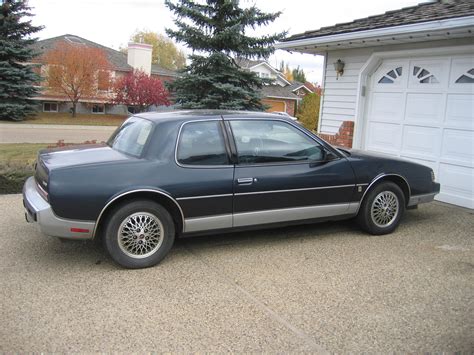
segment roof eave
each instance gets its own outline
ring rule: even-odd
[[[411,35],[425,32],[450,30],[473,27],[474,20],[474,16],[463,16],[465,17],[454,18],[442,20],[430,21],[420,23],[396,26],[385,27],[377,29],[354,31],[345,33],[300,39],[277,43],[274,48],[292,51],[298,50],[304,52],[305,47],[312,46],[311,53],[317,52],[324,52],[333,49],[339,49],[336,47],[330,48],[330,46],[339,44],[343,42],[360,41],[372,40],[399,35]],[[316,50],[315,46],[325,46],[320,51]]]

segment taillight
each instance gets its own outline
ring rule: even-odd
[[[45,200],[49,202],[49,198],[48,193],[38,182],[36,183],[37,189],[39,193]]]

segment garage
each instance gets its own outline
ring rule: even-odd
[[[280,101],[264,99],[263,101],[261,102],[270,107],[266,110],[269,112],[286,112],[286,106],[284,101]]]
[[[441,193],[437,196],[438,200],[469,208],[474,208],[474,59],[472,55],[452,55],[447,56],[389,59],[384,59],[368,80],[366,121],[363,128],[362,147],[367,150],[384,153],[415,161],[428,166],[434,170],[437,179],[441,184]]]

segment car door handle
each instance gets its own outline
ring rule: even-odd
[[[253,183],[254,182],[254,178],[238,178],[237,181],[238,184],[247,185],[249,185]],[[256,179],[255,180],[256,182]]]

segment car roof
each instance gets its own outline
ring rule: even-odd
[[[261,118],[269,119],[290,120],[288,116],[277,113],[260,112],[250,111],[224,110],[175,110],[177,111],[157,112],[140,113],[133,116],[143,118],[153,121],[161,122],[170,121],[189,121],[223,117],[226,118],[252,118],[256,119]]]

